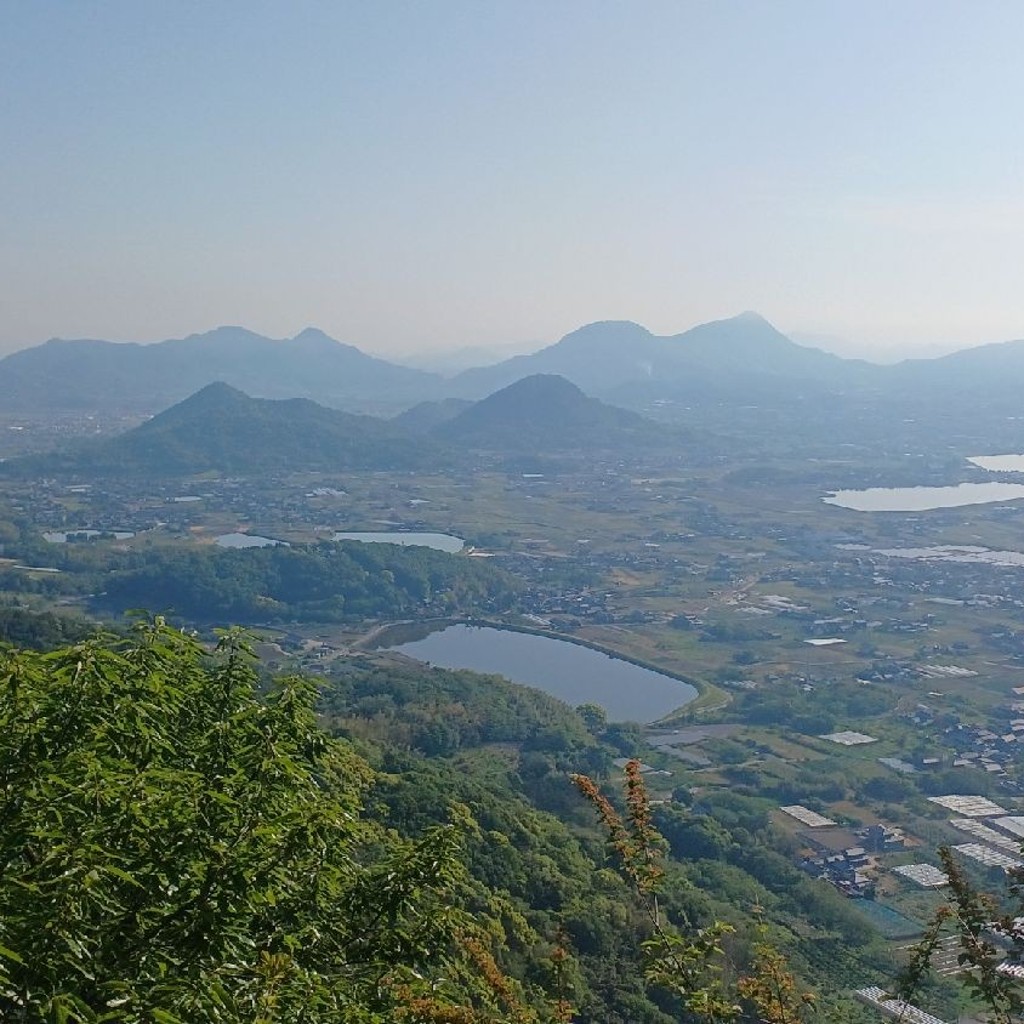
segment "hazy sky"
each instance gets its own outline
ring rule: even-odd
[[[589,320],[631,318],[662,334],[753,308],[790,333],[836,336],[863,353],[1024,338],[1024,60],[1024,2],[705,0],[466,0],[172,3],[0,1],[0,351],[36,343],[50,336],[156,340],[234,322],[279,337],[313,323],[340,339],[381,354],[529,340],[548,342]]]

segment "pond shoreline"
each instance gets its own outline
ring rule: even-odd
[[[413,627],[418,632],[422,629],[426,635],[457,625],[487,628],[541,637],[572,644],[666,677],[690,686],[696,691],[695,696],[659,718],[659,721],[676,715],[705,695],[708,687],[702,682],[636,656],[627,654],[601,643],[537,626],[514,624],[495,619],[462,616],[415,620],[401,620],[376,627],[363,637],[352,644],[352,650],[375,651],[387,650],[388,633],[406,627]]]

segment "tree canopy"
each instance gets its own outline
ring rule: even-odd
[[[713,1020],[690,1000],[704,980],[679,971],[675,949],[668,979],[643,952],[669,934],[705,936],[728,974],[747,971],[769,947],[749,925],[755,912],[771,912],[772,938],[803,977],[861,978],[873,935],[824,885],[802,877],[774,850],[760,803],[734,794],[712,809],[700,794],[689,808],[665,807],[656,812],[668,842],[653,924],[647,888],[634,901],[585,805],[568,782],[573,770],[605,775],[612,752],[598,723],[545,696],[492,677],[352,658],[318,681],[262,678],[241,633],[222,632],[216,651],[156,619],[118,636],[99,636],[45,654],[0,646],[0,1019],[29,1022],[365,1024],[555,1024],[664,1024]],[[851,1010],[823,998],[814,1017],[834,1024]]]
[[[263,696],[243,637],[226,632],[212,657],[197,641],[158,622],[139,627],[129,639],[100,638],[47,654],[6,649],[0,659],[0,1015],[4,1020],[77,1022],[344,1021],[354,1024],[429,1019],[428,1008],[473,1004],[454,939],[460,935],[463,950],[476,939],[457,909],[459,829],[443,823],[404,840],[361,815],[361,797],[372,773],[344,742],[329,737],[317,727],[313,685],[296,677],[279,681]]]
[[[504,572],[481,561],[423,547],[360,543],[351,541],[235,550],[214,547],[153,549],[141,555],[127,554],[124,567],[113,564],[105,582],[105,604],[120,611],[138,607],[165,609],[192,621],[271,621],[279,619],[311,619],[317,621],[343,621],[375,616],[410,616],[507,607],[515,591],[514,581]]]

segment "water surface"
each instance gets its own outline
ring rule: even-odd
[[[221,535],[215,538],[214,542],[217,546],[237,549],[266,547],[271,546],[288,546],[285,542],[256,535],[237,532]]]
[[[999,482],[965,483],[951,486],[927,487],[870,488],[863,490],[839,490],[824,498],[825,503],[857,511],[876,512],[908,512],[960,507],[969,505],[1011,501],[1024,498],[1024,485]]]
[[[70,538],[78,539],[83,538],[87,539],[103,535],[118,540],[124,540],[135,536],[134,531],[123,531],[88,529],[79,529],[64,531],[51,531],[43,533],[43,538],[50,543],[68,543]]]
[[[451,553],[460,552],[464,546],[464,541],[460,538],[451,535],[438,533],[405,531],[391,531],[387,532],[336,532],[331,539],[337,541],[351,540],[367,543],[388,543],[406,546],[423,546]]]
[[[1001,455],[988,455],[969,457],[967,461],[985,470],[992,472],[1024,472],[1024,454],[1005,454]]]
[[[1008,550],[996,550],[978,546],[936,545],[927,547],[913,548],[876,549],[876,553],[889,557],[928,561],[939,561],[963,563],[985,564],[1002,567],[1024,567],[1024,552]]]
[[[501,675],[515,682],[537,688],[571,705],[594,703],[603,707],[611,721],[653,721],[692,701],[698,694],[693,686],[663,674],[568,641],[508,630],[459,624],[432,633],[422,639],[400,644],[392,649],[416,659],[447,668]]]

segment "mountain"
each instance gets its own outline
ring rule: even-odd
[[[222,382],[213,383],[137,427],[111,439],[93,443],[65,453],[14,460],[4,465],[11,473],[100,473],[170,477],[214,472],[235,475],[297,471],[335,471],[416,468],[439,455],[437,446],[421,440],[385,421],[326,408],[306,399],[271,400],[251,397]]]
[[[455,417],[473,404],[470,400],[453,398],[436,401],[421,402],[394,417],[391,422],[412,433],[429,432]]]
[[[758,314],[746,313],[736,317],[701,325],[676,336],[660,337],[630,321],[609,321],[590,324],[571,333],[553,345],[531,355],[515,357],[497,365],[467,371],[451,381],[453,390],[460,395],[476,396],[532,373],[554,373],[568,378],[592,396],[610,396],[632,387],[649,392],[651,398],[675,396],[680,389],[690,394],[729,394],[740,396],[766,382],[772,391],[783,390],[785,381],[825,384],[855,383],[873,377],[877,367],[795,344]]]
[[[435,436],[464,447],[537,452],[570,449],[586,451],[596,448],[618,447],[632,443],[663,443],[673,433],[635,413],[606,404],[588,396],[574,384],[559,375],[536,374],[524,378],[498,391],[438,425],[434,431]]]
[[[307,328],[290,340],[272,340],[239,327],[221,327],[207,333],[145,345],[94,340],[55,340],[13,353],[0,361],[0,412],[86,412],[98,409],[146,413],[163,409],[215,381],[223,381],[252,395],[270,398],[305,397],[327,405],[365,411],[393,410],[438,394],[441,377],[372,357],[352,346],[339,343],[317,329]]]
[[[1019,383],[1024,377],[1024,340],[1014,340],[983,345],[932,358],[916,358],[904,360],[891,368],[892,379],[901,383],[926,384],[933,387],[966,387],[993,388],[1010,387],[1019,393]]]
[[[476,345],[455,349],[433,350],[411,354],[396,360],[402,365],[439,374],[448,378],[471,368],[493,365],[526,352],[532,352],[541,347],[541,343],[513,343],[493,346]]]
[[[267,398],[304,398],[349,411],[391,415],[421,404],[393,427],[405,427],[422,436],[459,412],[455,400],[476,401],[533,374],[561,376],[595,398],[665,420],[681,421],[740,437],[763,436],[769,421],[773,437],[789,442],[824,431],[852,442],[867,431],[899,445],[922,436],[962,446],[990,438],[989,444],[1018,445],[1019,381],[1024,379],[1024,341],[983,346],[932,359],[919,359],[886,366],[841,357],[794,343],[757,313],[746,313],[662,337],[631,321],[606,321],[586,325],[535,353],[468,370],[451,379],[377,359],[310,327],[289,340],[273,340],[235,326],[149,345],[95,341],[51,341],[0,359],[0,414],[124,413],[137,416],[164,409],[218,379],[251,395]]]
[[[536,374],[553,374],[567,378],[589,393],[600,392],[624,377],[631,378],[650,373],[660,354],[659,340],[640,325],[627,321],[606,321],[591,324],[573,331],[556,343],[530,355],[519,355],[495,365],[475,368],[458,375],[450,382],[452,391],[464,397],[480,397],[528,376]],[[609,363],[616,369],[609,373]]]

